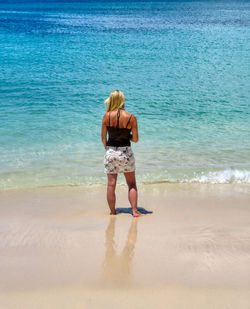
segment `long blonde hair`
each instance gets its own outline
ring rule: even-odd
[[[107,106],[107,112],[113,111],[118,109],[122,107],[124,105],[125,101],[125,97],[121,90],[115,90],[114,91],[110,93],[110,95],[104,102]]]

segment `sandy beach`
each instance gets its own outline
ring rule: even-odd
[[[249,308],[250,276],[250,245],[249,241],[250,229],[250,185],[155,184],[157,185],[139,185],[139,207],[145,214],[139,218],[133,218],[127,200],[127,188],[121,185],[117,189],[117,216],[110,216],[105,198],[105,187],[53,187],[25,190],[11,190],[0,193],[1,233],[0,246],[1,263],[0,268],[0,308],[174,308]]]

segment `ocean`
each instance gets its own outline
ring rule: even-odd
[[[139,142],[132,145],[136,161],[136,174],[138,183],[168,182],[173,183],[187,182],[208,183],[250,183],[250,97],[249,93],[250,77],[250,1],[167,1],[163,2],[99,1],[69,2],[61,1],[0,1],[0,190],[53,186],[64,186],[101,185],[107,183],[103,164],[104,148],[100,138],[102,116],[105,112],[104,101],[114,89],[121,89],[126,96],[126,110],[136,115],[139,129]],[[119,183],[125,183],[124,177],[119,177]]]

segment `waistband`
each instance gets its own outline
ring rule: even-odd
[[[132,147],[130,146],[118,146],[120,147],[112,146],[106,146],[105,150],[106,148],[106,150],[110,149],[117,150],[124,150],[129,149]]]

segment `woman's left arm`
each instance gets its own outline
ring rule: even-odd
[[[102,142],[104,146],[104,148],[106,148],[107,142],[107,133],[106,118],[106,113],[103,117],[102,124],[101,136]]]

